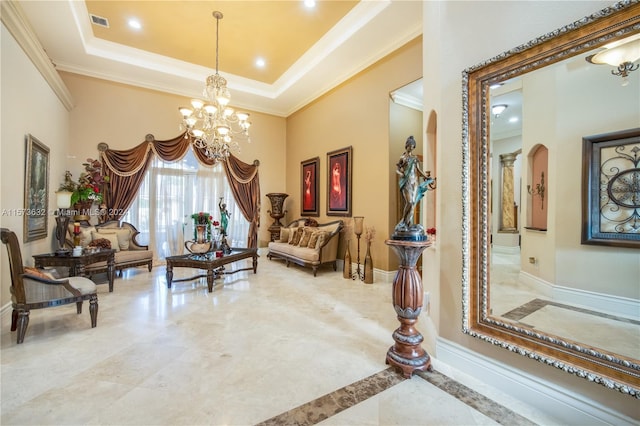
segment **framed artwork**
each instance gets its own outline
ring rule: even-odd
[[[638,184],[640,180],[640,128],[627,130],[592,136],[583,137],[582,224],[582,244],[588,244],[640,248],[640,234],[638,228],[640,217],[640,193]]]
[[[49,148],[43,144],[33,136],[29,134],[26,139],[26,158],[25,175],[24,210],[22,211],[23,219],[23,241],[27,242],[39,239],[46,238],[48,233],[48,211],[49,165]]]
[[[352,192],[352,147],[350,146],[345,148],[327,153],[328,178],[327,189],[327,216],[351,216]]]
[[[319,216],[319,176],[318,178],[320,158],[316,157],[302,162],[301,163],[301,216]]]

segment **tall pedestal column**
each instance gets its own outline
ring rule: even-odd
[[[501,216],[500,231],[516,231],[516,219],[514,213],[514,163],[517,157],[517,153],[500,154],[500,161],[502,168],[502,187]]]
[[[398,256],[401,264],[393,282],[393,305],[401,326],[393,332],[394,345],[388,351],[386,357],[386,363],[400,369],[405,377],[410,378],[414,371],[432,370],[430,357],[424,349],[420,346],[424,338],[414,326],[417,321],[422,309],[423,299],[423,289],[421,279],[416,266],[417,260],[425,248],[431,245],[430,241],[385,240],[385,244],[391,247]]]

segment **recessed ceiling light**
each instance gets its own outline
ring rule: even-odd
[[[308,8],[313,8],[317,5],[316,4],[315,0],[304,0],[304,5]]]
[[[137,30],[141,29],[142,26],[139,20],[132,18],[133,19],[129,19],[128,23],[129,27],[130,27]]]
[[[255,62],[256,66],[260,68],[264,68],[266,64],[266,63],[264,59],[259,57],[260,58],[257,58]]]

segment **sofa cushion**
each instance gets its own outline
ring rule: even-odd
[[[322,231],[317,231],[317,230],[312,233],[308,243],[307,247],[312,248],[316,248],[317,242],[320,235]]]
[[[113,234],[107,233],[92,232],[92,236],[93,240],[103,239],[107,239],[110,243],[111,244],[111,248],[116,250],[116,252],[120,252],[120,247],[118,241],[117,235],[114,233]]]
[[[153,252],[149,250],[128,250],[124,251],[119,251],[114,254],[114,259],[116,267],[120,264],[125,264],[130,262],[134,262],[148,260],[152,260],[153,256]],[[87,271],[104,268],[108,265],[106,261],[99,262],[93,263],[86,267]]]
[[[331,233],[329,233],[325,231],[318,231],[318,237],[316,247],[316,249],[320,248],[323,245],[330,234]]]
[[[302,227],[298,227],[294,233],[293,237],[289,242],[290,245],[296,246],[299,244],[300,240],[302,237],[303,232],[303,228]]]
[[[283,242],[288,243],[290,233],[290,229],[285,227],[282,227],[280,230],[280,235],[279,242]]]
[[[25,266],[24,269],[24,273],[30,275],[42,278],[49,280],[52,280],[56,278],[51,274],[42,269],[31,267]]]
[[[84,227],[81,226],[79,235],[80,239],[80,245],[85,248],[92,240],[92,232],[96,232],[96,228],[94,226]],[[72,222],[68,227],[69,235],[72,242],[75,237],[73,233],[74,226]]]
[[[298,245],[301,247],[307,247],[312,234],[314,231],[314,229],[309,227],[304,227],[303,229],[302,236]]]
[[[128,250],[130,245],[131,233],[130,229],[123,228],[125,229],[120,229],[106,228],[102,229],[98,228],[97,231],[100,234],[116,234],[119,250]]]
[[[271,242],[269,246],[270,251],[287,255],[309,262],[317,262],[319,259],[319,251],[315,249],[304,247],[295,246],[287,243]]]

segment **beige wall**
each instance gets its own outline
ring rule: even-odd
[[[105,142],[113,149],[128,149],[143,142],[146,134],[153,134],[157,140],[171,139],[181,133],[178,107],[189,105],[189,99],[178,96],[68,73],[62,73],[63,80],[73,95],[77,105],[70,114],[70,143],[65,166],[76,176],[81,170],[81,164],[87,157],[96,158],[98,154],[97,147],[98,143]],[[237,156],[244,162],[251,163],[256,159],[260,161],[261,207],[261,226],[259,232],[259,246],[266,246],[270,235],[267,229],[273,221],[267,212],[271,207],[266,194],[270,192],[280,192],[285,186],[285,118],[248,111],[252,114],[251,143],[240,142],[241,150]],[[62,173],[58,179],[62,180]]]
[[[55,248],[54,243],[55,221],[52,214],[49,215],[47,238],[23,243],[23,217],[18,213],[24,206],[25,159],[26,135],[31,134],[49,148],[50,171],[49,176],[49,210],[56,208],[55,192],[58,188],[56,176],[64,174],[64,160],[69,140],[69,126],[68,113],[50,87],[20,48],[6,28],[2,24],[0,61],[2,65],[2,74],[0,90],[1,95],[0,166],[0,225],[17,233],[22,249],[23,263],[33,266],[32,255],[51,251]],[[10,275],[6,251],[3,244],[0,248],[0,306],[4,306],[11,301],[9,291]]]
[[[286,192],[290,195],[286,204],[288,211],[286,222],[300,216],[300,162],[316,156],[320,157],[320,223],[340,218],[326,216],[327,206],[327,152],[349,146],[353,146],[353,174],[352,215],[365,217],[365,226],[375,227],[377,234],[370,250],[376,269],[389,270],[390,251],[383,241],[390,236],[389,200],[396,195],[389,188],[390,175],[396,171],[389,169],[390,153],[389,92],[421,77],[421,54],[422,38],[419,37],[299,111],[287,118],[287,157]],[[352,259],[355,259],[355,243],[352,237],[351,249]],[[343,218],[349,224],[351,218]]]

